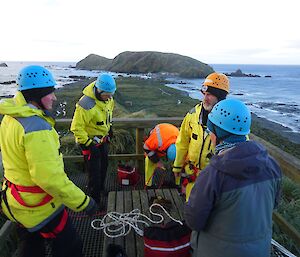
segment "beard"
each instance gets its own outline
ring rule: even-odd
[[[211,111],[216,103],[208,103],[205,101],[204,100],[203,105],[204,109],[209,112]]]

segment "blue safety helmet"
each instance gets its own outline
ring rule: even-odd
[[[251,119],[251,114],[247,106],[242,102],[238,100],[234,99],[226,99],[217,103],[209,114],[208,117],[209,121],[218,127],[232,134],[237,135],[247,135],[250,133]]]
[[[173,161],[175,160],[176,156],[176,145],[174,144],[172,144],[168,147],[167,152],[167,156],[168,160]]]
[[[50,71],[49,71],[45,68],[41,66],[34,65],[30,65],[23,68],[19,73],[17,77],[17,83],[19,92],[20,91],[31,89],[44,88],[49,87],[53,87],[57,84],[53,76]]]
[[[113,94],[115,93],[116,89],[116,83],[114,79],[111,75],[107,74],[103,74],[99,75],[95,84],[96,88],[97,88],[101,91],[107,92]]]

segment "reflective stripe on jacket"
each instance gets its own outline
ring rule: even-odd
[[[70,130],[73,132],[77,143],[86,145],[86,146],[90,145],[94,136],[104,136],[108,135],[112,122],[112,116],[114,105],[114,100],[112,99],[105,101],[101,101],[96,98],[94,93],[95,87],[95,82],[93,82],[83,90],[83,94],[84,94],[76,105],[76,107]]]
[[[173,169],[174,172],[180,172],[183,167],[188,163],[193,165],[201,170],[206,167],[209,162],[209,156],[213,150],[213,146],[211,142],[210,136],[206,133],[203,127],[201,119],[201,115],[202,103],[195,106],[185,117],[181,125],[179,135],[176,142],[176,158],[174,162],[174,167],[176,170]],[[193,173],[192,169],[190,173]]]
[[[89,202],[89,197],[70,180],[65,173],[63,159],[60,150],[59,136],[54,128],[54,120],[44,112],[32,105],[27,104],[21,92],[18,92],[14,99],[6,99],[0,102],[0,113],[4,115],[0,128],[0,144],[4,169],[4,175],[7,180],[16,185],[27,187],[39,187],[44,191],[36,192],[18,192],[20,196],[26,205],[33,206],[37,205],[49,194],[53,199],[43,205],[34,207],[28,207],[19,203],[12,194],[10,187],[6,191],[7,201],[11,211],[18,222],[31,231],[38,230],[62,210],[63,206],[65,205],[74,211],[81,211],[86,208]],[[15,221],[9,212],[3,201],[1,205],[5,214],[10,220]],[[6,185],[4,182],[2,188],[6,189]]]
[[[160,156],[164,156],[167,149],[170,145],[175,143],[179,132],[178,128],[171,124],[163,123],[155,126],[151,131],[149,136],[145,142],[143,147],[147,152],[148,156],[152,156],[155,152]]]

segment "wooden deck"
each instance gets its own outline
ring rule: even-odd
[[[170,201],[171,203],[170,213],[173,218],[183,220],[183,208],[184,202],[182,197],[180,197],[176,189],[159,189],[157,190],[144,190],[122,191],[115,191],[109,192],[108,199],[107,208],[107,212],[121,212],[119,213],[129,212],[135,209],[139,209],[141,213],[145,214],[150,217],[149,207],[151,206],[150,198],[160,196]],[[121,236],[116,238],[111,238],[104,235],[103,250],[102,256],[104,257],[108,256],[106,250],[109,244],[113,244],[121,246],[125,250],[127,255],[133,257],[133,256],[140,257],[144,257],[144,246],[143,237],[139,235],[132,229],[129,234],[125,236]],[[164,217],[166,222],[170,221],[166,214]]]
[[[116,172],[110,172],[107,177],[106,188],[109,192],[108,197],[101,199],[101,204],[107,207],[107,212],[116,211],[123,213],[128,212],[134,209],[138,209],[149,217],[149,208],[151,204],[150,200],[152,196],[161,196],[171,201],[172,205],[170,213],[176,219],[183,219],[183,211],[184,201],[178,194],[176,189],[167,188],[152,190],[143,190],[143,185],[142,181],[136,187],[118,185],[116,178]],[[95,230],[90,226],[93,219],[103,218],[105,212],[101,215],[97,215],[91,218],[86,216],[86,214],[81,212],[77,213],[69,210],[70,217],[76,229],[83,240],[85,257],[107,257],[106,250],[108,245],[112,243],[119,245],[124,248],[128,257],[144,257],[144,247],[143,238],[132,231],[128,235],[112,239],[104,235],[103,230]],[[16,236],[14,232],[15,225],[9,221],[0,229],[0,256],[8,257],[17,256],[16,249]],[[83,190],[86,191],[87,178],[85,173],[78,173],[71,176],[72,181]],[[279,247],[272,245],[271,257],[282,257],[293,256],[283,252]],[[46,257],[53,256],[49,248]]]

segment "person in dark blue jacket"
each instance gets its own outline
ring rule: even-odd
[[[272,222],[272,213],[278,202],[281,184],[281,171],[276,161],[270,156],[262,145],[254,141],[247,140],[247,136],[250,132],[251,120],[251,115],[249,110],[243,102],[233,99],[225,99],[216,104],[208,117],[207,125],[213,142],[216,146],[215,154],[211,159],[210,164],[202,171],[197,179],[185,208],[184,215],[188,226],[192,229],[191,244],[193,252],[193,257],[267,257],[271,254]]]

